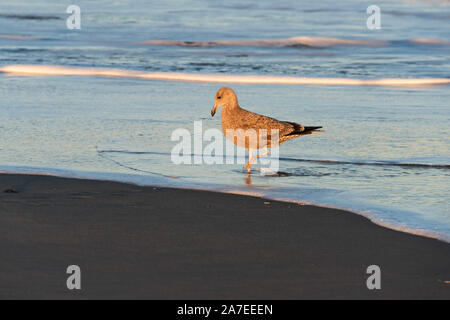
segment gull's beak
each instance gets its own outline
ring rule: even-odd
[[[216,104],[215,103],[211,111],[211,115],[213,118],[219,106]]]

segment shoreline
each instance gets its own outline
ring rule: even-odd
[[[106,173],[96,172],[82,172],[67,170],[63,170],[60,172],[42,171],[38,168],[34,168],[37,170],[28,171],[0,170],[0,175],[18,175],[45,176],[60,178],[106,182],[128,184],[135,186],[152,188],[153,187],[174,189],[184,191],[194,190],[198,191],[237,195],[256,198],[271,201],[275,201],[299,205],[307,205],[320,208],[331,209],[348,212],[362,217],[367,219],[372,223],[378,226],[391,230],[408,234],[436,240],[450,244],[450,235],[445,234],[424,229],[415,229],[405,225],[392,223],[377,219],[369,213],[370,210],[366,210],[330,204],[321,203],[308,200],[299,200],[286,198],[282,198],[261,193],[258,191],[249,191],[232,188],[229,189],[225,187],[210,188],[201,186],[186,186],[166,183],[174,178],[157,173],[152,174],[169,180],[165,182],[159,182],[155,181],[151,184],[145,183],[139,183],[133,179],[128,180],[124,178],[121,180],[113,178]]]
[[[158,187],[144,187],[125,183],[38,175],[1,173],[0,181],[0,299],[101,298],[198,299],[307,299],[311,298],[340,299],[380,299],[385,298],[450,299],[450,245],[442,241],[392,230],[378,225],[363,216],[342,210],[270,200],[250,196],[195,190]],[[83,272],[83,289],[78,292],[69,291],[65,286],[67,265],[78,264]],[[368,290],[366,267],[379,264],[382,273],[381,290]]]

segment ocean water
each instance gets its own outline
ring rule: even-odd
[[[450,240],[450,3],[446,1],[386,1],[374,3],[381,7],[381,30],[369,30],[366,25],[368,1],[324,1],[315,3],[304,1],[261,1],[244,4],[240,1],[76,1],[81,9],[81,30],[69,30],[66,26],[66,8],[72,1],[47,1],[39,3],[19,0],[0,4],[0,152],[0,170],[6,172],[35,172],[66,176],[115,180],[144,184],[234,192],[349,209],[388,227]],[[173,164],[170,151],[178,143],[170,140],[173,131],[182,127],[193,133],[194,121],[201,121],[203,129],[220,128],[220,113],[211,119],[210,113],[216,90],[224,85],[232,87],[237,93],[241,107],[284,120],[325,127],[326,132],[294,139],[280,146],[280,175],[260,174],[255,170],[249,178],[240,165]]]

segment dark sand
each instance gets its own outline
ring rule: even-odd
[[[0,298],[36,298],[40,299],[61,298],[239,299],[367,298],[450,298],[450,265],[450,245],[439,241],[394,231],[375,225],[365,218],[345,211],[284,203],[243,196],[197,191],[154,188],[107,182],[67,179],[43,176],[1,174],[0,179]],[[80,265],[82,272],[82,291],[70,291],[66,289],[66,267],[73,264]],[[369,291],[366,286],[366,267],[373,264],[380,265],[382,274],[382,289]],[[7,188],[20,193],[4,193]]]

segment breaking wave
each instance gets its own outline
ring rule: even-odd
[[[323,37],[313,37],[299,36],[301,37],[296,37],[281,39],[246,40],[228,40],[206,41],[187,41],[165,40],[152,40],[139,42],[136,44],[143,45],[178,46],[187,47],[214,47],[219,46],[246,47],[282,47],[305,48],[326,48],[338,46],[358,46],[377,47],[386,46],[399,41],[375,40],[357,40]],[[450,41],[441,40],[435,39],[419,38],[406,40],[407,43],[411,43],[427,45],[431,44],[450,45]]]
[[[198,74],[194,73],[146,72],[122,69],[89,68],[43,65],[9,65],[0,67],[0,72],[12,75],[35,76],[95,76],[125,78],[135,78],[157,80],[176,81],[199,82],[232,83],[255,84],[279,84],[302,85],[336,85],[361,86],[365,85],[374,86],[418,86],[441,85],[450,84],[450,78],[392,78],[370,79],[338,78],[325,78],[303,77],[281,76],[249,75]]]

